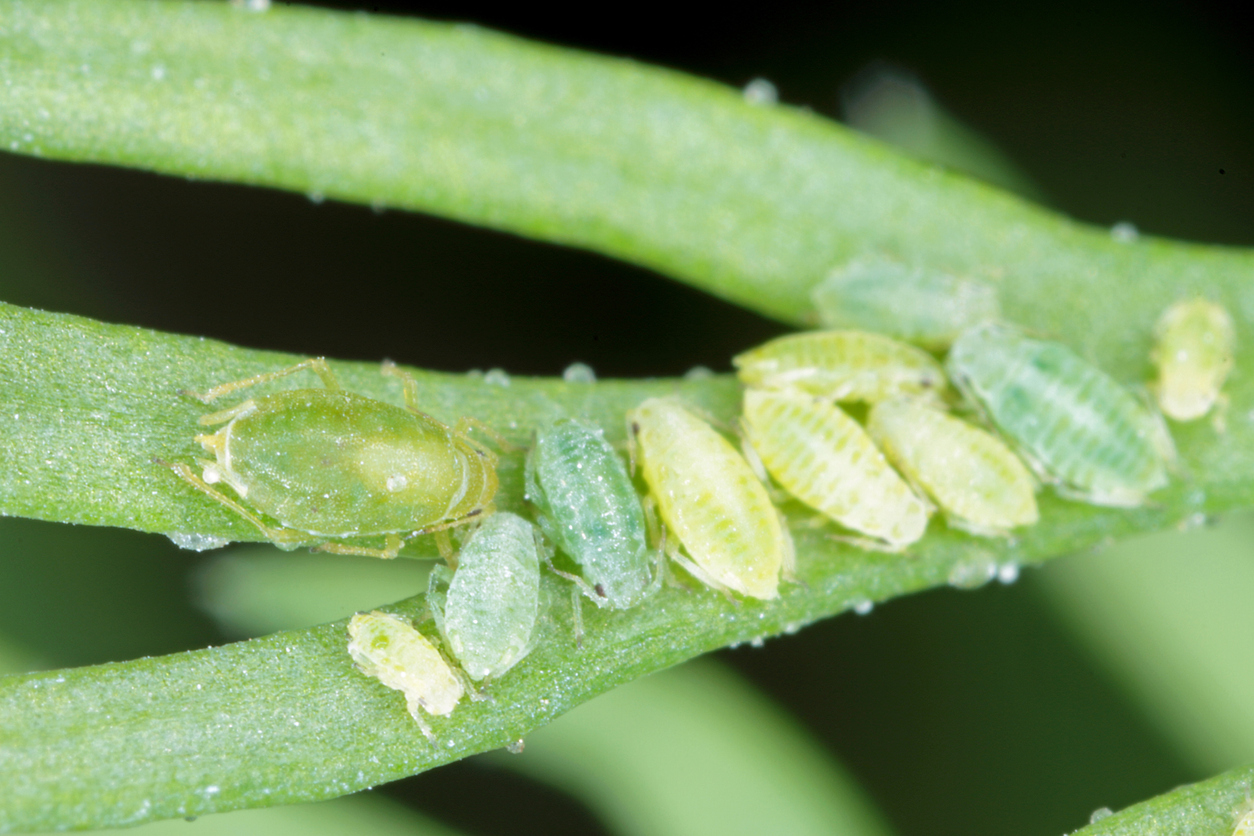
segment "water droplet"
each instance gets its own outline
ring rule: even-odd
[[[1019,565],[1012,561],[999,566],[997,570],[997,578],[1000,583],[1008,585],[1016,582],[1019,577],[1020,571]]]
[[[510,376],[503,370],[499,368],[491,368],[483,375],[483,380],[485,384],[507,387],[511,384]]]
[[[773,105],[778,102],[778,91],[775,85],[765,78],[757,77],[749,81],[743,89],[743,97],[748,104],[764,106]]]
[[[1095,823],[1113,815],[1113,811],[1108,807],[1101,807],[1093,811],[1090,816],[1090,824]]]
[[[752,647],[756,648],[760,648],[764,647],[765,641],[764,637],[759,636],[751,639],[749,643]]]
[[[323,203],[325,199],[325,194],[320,191],[314,190],[307,193],[307,198],[313,203],[317,205]]]
[[[976,589],[989,582],[994,577],[998,570],[996,562],[988,554],[979,554],[958,562],[951,568],[948,578],[949,585],[959,589]]]
[[[387,208],[385,201],[381,199],[375,199],[370,202],[370,206],[373,213],[377,215],[383,214]]]
[[[1205,526],[1210,521],[1206,513],[1196,512],[1182,519],[1177,525],[1177,530],[1182,532],[1191,530]]]
[[[1111,238],[1115,241],[1121,243],[1133,243],[1139,239],[1139,229],[1131,222],[1122,221],[1114,224],[1110,229]]]
[[[512,754],[521,754],[524,752],[525,742],[521,737],[519,739],[509,744],[505,747],[508,752]]]
[[[563,372],[563,380],[568,383],[577,384],[587,384],[596,382],[596,375],[593,369],[584,363],[576,362],[569,365]]]
[[[863,599],[854,603],[852,608],[855,613],[859,615],[868,615],[874,610],[874,602],[868,599]]]
[[[683,375],[684,380],[695,381],[708,379],[714,376],[714,372],[706,366],[697,365],[691,368]]]
[[[231,0],[231,5],[249,12],[265,12],[269,10],[271,5],[271,0]]]
[[[166,68],[161,64],[155,64],[151,70],[151,76],[154,81],[162,81],[166,75]]]
[[[797,633],[802,629],[803,625],[801,622],[790,622],[783,627],[783,632],[788,635],[793,635]]]
[[[230,543],[228,539],[215,536],[193,533],[171,533],[166,536],[180,548],[200,552],[224,547]]]

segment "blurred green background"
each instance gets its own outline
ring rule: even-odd
[[[341,802],[152,825],[153,832],[448,833],[640,833],[1057,834],[1083,826],[1094,809],[1124,805],[1254,759],[1254,715],[1248,709],[1254,653],[1254,518],[1236,517],[1059,560],[976,592],[932,591],[752,647],[731,650],[609,693],[532,736],[521,756],[490,753]],[[585,10],[436,3],[318,4],[471,21],[551,42],[638,58],[742,86],[757,76],[773,81],[783,102],[849,121],[918,155],[966,169],[1101,226],[1130,221],[1143,233],[1254,246],[1254,31],[1217,4],[1159,4],[827,3],[741,11],[650,2]],[[785,329],[653,274],[595,256],[427,218],[253,189],[0,155],[0,299],[19,304],[228,340],[241,345],[450,370],[501,367],[512,373],[554,375],[580,360],[604,376],[678,375],[697,364],[728,371],[730,356]],[[0,519],[0,672],[97,663],[188,649],[336,618],[422,590],[425,566],[243,548],[197,554],[139,533]]]

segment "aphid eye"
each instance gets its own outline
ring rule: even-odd
[[[631,425],[633,435],[639,435],[640,431],[640,427],[638,422],[633,421]]]
[[[607,597],[603,584],[598,583],[593,587],[598,595],[603,598]]]
[[[468,512],[466,516],[471,517],[476,516],[482,513],[483,509],[481,508],[477,508]]]

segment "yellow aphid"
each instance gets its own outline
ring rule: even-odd
[[[923,350],[877,334],[858,331],[815,331],[786,336],[766,343],[734,358],[740,379],[748,386],[771,389],[796,389],[815,396],[838,401],[848,400],[874,402],[901,394],[922,394],[942,391],[946,379],[940,364]]]
[[[748,389],[744,396],[743,424],[748,441],[772,476],[791,494],[842,525],[897,549],[919,540],[927,525],[929,507],[891,467],[866,432],[837,406],[801,392]]]
[[[1151,357],[1160,370],[1155,390],[1160,407],[1165,415],[1180,422],[1194,420],[1206,415],[1221,397],[1220,390],[1234,363],[1235,331],[1232,318],[1223,307],[1201,298],[1174,303],[1167,309],[1157,323],[1155,331],[1156,344]]]
[[[1237,822],[1234,830],[1232,836],[1254,836],[1254,809],[1247,809]]]
[[[362,672],[378,679],[386,686],[404,692],[409,713],[429,740],[434,737],[419,712],[420,707],[430,715],[445,716],[454,711],[464,692],[463,685],[448,663],[430,642],[402,618],[378,611],[353,615],[348,627],[349,638],[348,651]]]
[[[627,421],[643,476],[665,524],[692,558],[688,562],[668,540],[667,553],[698,579],[715,588],[762,599],[777,598],[780,570],[792,570],[792,543],[762,484],[736,449],[714,429],[672,399],[652,397],[627,414]]]
[[[870,412],[867,429],[874,441],[893,463],[913,482],[925,490],[946,513],[951,525],[982,536],[1002,534],[1015,527],[1035,524],[1038,520],[1034,481],[1025,466],[1005,444],[992,435],[916,399],[900,398],[876,404]]]

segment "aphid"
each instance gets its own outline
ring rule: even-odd
[[[978,405],[1044,480],[1055,482],[1063,495],[1100,505],[1132,507],[1143,503],[1147,494],[1167,484],[1167,465],[1174,457],[1171,441],[1156,416],[1114,380],[1061,344],[1029,338],[1009,326],[986,323],[963,334],[951,349],[947,362],[951,377],[968,398]]]
[[[861,426],[834,405],[798,391],[775,392],[750,389],[745,392],[742,422],[747,440],[768,471],[787,492],[841,524],[898,550],[920,538],[926,529],[929,507],[891,467]]]
[[[867,431],[887,457],[907,478],[927,492],[946,513],[950,525],[981,536],[1003,534],[1013,527],[1035,524],[1038,520],[1034,479],[1015,454],[994,436],[917,399],[901,398],[875,404],[868,418]]]
[[[939,393],[945,387],[945,375],[939,363],[923,350],[880,335],[856,331],[816,331],[790,335],[770,341],[734,358],[740,379],[748,386],[771,389],[795,389],[817,397],[839,401],[852,400],[874,402],[901,394]]]
[[[649,398],[627,414],[628,426],[645,480],[666,526],[678,539],[692,560],[685,559],[672,542],[667,544],[667,553],[695,577],[714,588],[763,599],[777,598],[780,571],[792,572],[792,543],[761,482],[733,446],[710,426],[670,398]]]
[[[464,692],[463,684],[437,649],[405,620],[397,616],[378,611],[353,615],[348,627],[348,652],[364,674],[379,679],[385,686],[404,692],[408,711],[429,741],[434,739],[431,731],[419,712],[419,708],[434,716],[447,716],[455,709]]]
[[[604,438],[600,429],[577,419],[560,419],[540,429],[526,463],[526,498],[537,507],[539,526],[553,543],[581,567],[583,578],[567,575],[598,606],[623,609],[635,606],[656,590],[661,579],[659,554],[649,547],[646,525],[641,503],[622,459]]]
[[[881,255],[865,255],[833,271],[811,292],[820,322],[825,328],[852,328],[885,334],[935,350],[945,349],[968,327],[1001,317],[996,289],[982,282],[957,276],[928,267],[907,264]]]
[[[499,677],[524,658],[532,649],[532,636],[539,613],[540,597],[539,557],[534,526],[520,517],[508,512],[499,512],[490,516],[471,534],[458,553],[456,570],[441,566],[432,570],[428,599],[438,627],[448,646],[467,674],[475,681]]]
[[[478,423],[465,418],[453,429],[416,409],[416,382],[389,362],[381,371],[404,380],[405,409],[341,389],[324,359],[314,357],[289,368],[218,386],[204,393],[182,392],[206,403],[231,392],[307,369],[318,374],[326,388],[290,390],[247,400],[231,408],[202,417],[200,425],[226,424],[218,432],[195,438],[216,460],[202,461],[203,479],[184,463],[168,464],[180,477],[255,525],[273,544],[287,550],[311,544],[322,551],[394,558],[408,536],[447,529],[490,512],[498,484],[495,456],[465,435],[466,428]],[[385,534],[385,548],[367,548],[336,541]],[[212,486],[220,481],[230,486],[241,500],[236,501]]]
[[[1159,369],[1159,380],[1154,388],[1160,408],[1167,416],[1179,421],[1190,421],[1205,416],[1222,396],[1220,390],[1233,365],[1235,346],[1235,328],[1232,318],[1223,307],[1201,298],[1174,303],[1163,313],[1155,328],[1156,345],[1151,356]]]

